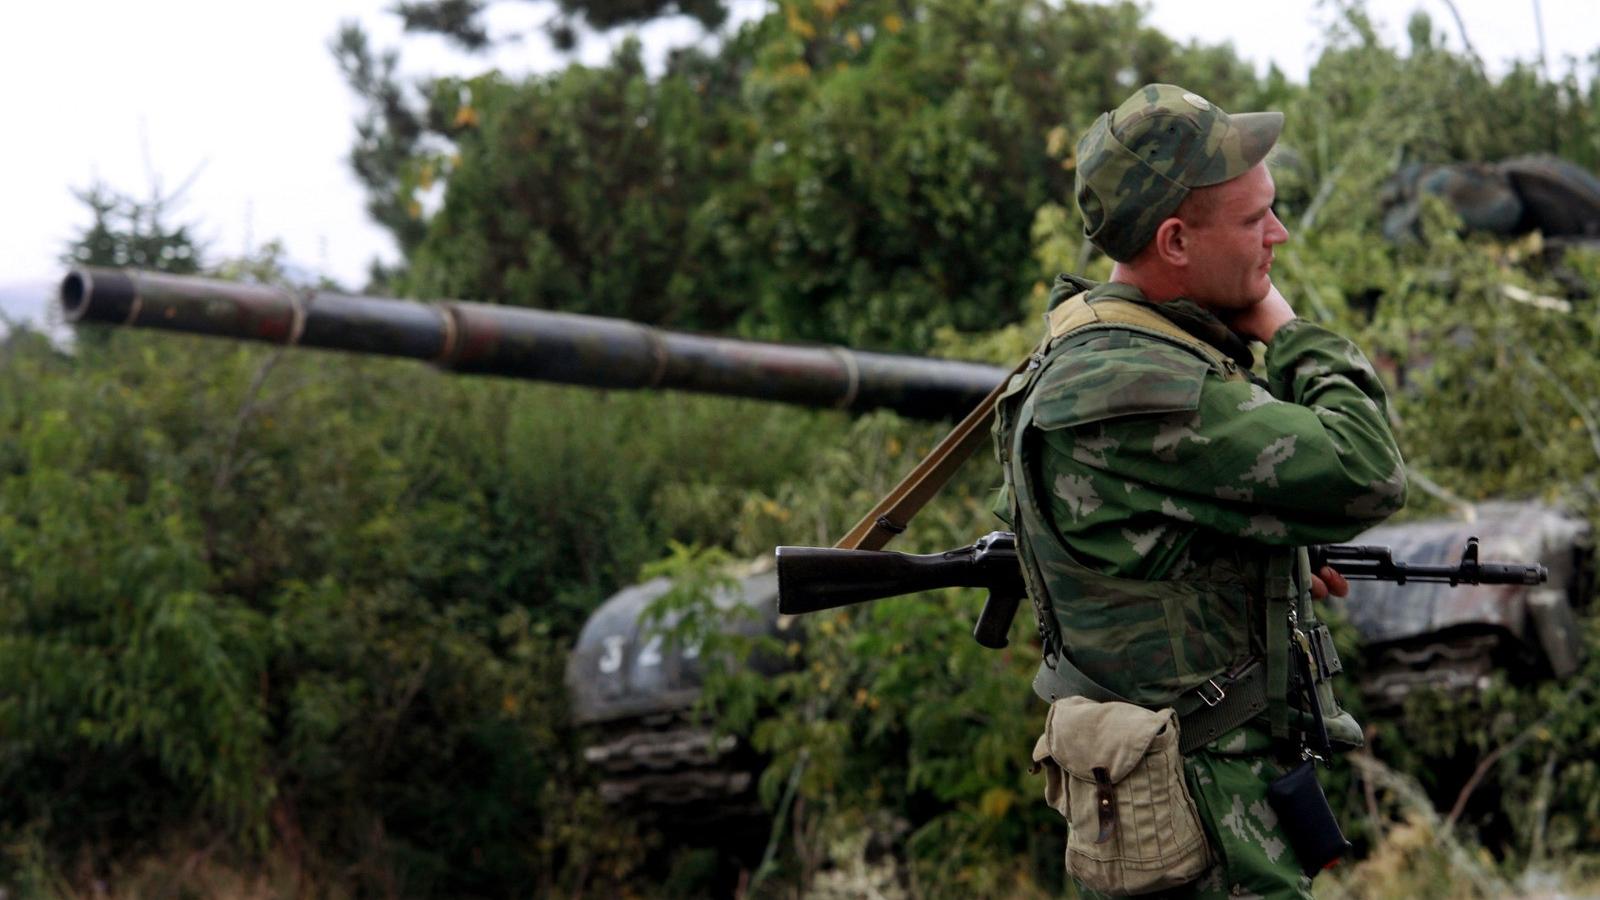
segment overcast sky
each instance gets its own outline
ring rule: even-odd
[[[0,30],[0,97],[4,98],[0,164],[0,283],[56,277],[63,246],[88,218],[70,191],[100,180],[121,191],[146,194],[153,179],[169,191],[192,177],[177,218],[198,225],[213,260],[277,237],[298,267],[330,275],[351,288],[361,286],[369,259],[398,256],[385,234],[365,219],[364,195],[346,165],[356,109],[326,46],[342,19],[360,19],[380,47],[401,42],[397,19],[383,11],[393,0],[279,0],[273,3],[233,3],[216,0],[53,0],[12,4]],[[1303,80],[1329,10],[1320,0],[1154,0],[1150,22],[1180,40],[1231,41],[1242,55],[1263,67],[1270,59],[1296,80]],[[1534,0],[1455,0],[1475,47],[1497,73],[1513,58],[1533,58],[1538,50]],[[1542,0],[1542,16],[1552,64],[1569,55],[1586,58],[1600,47],[1600,0]],[[402,65],[413,74],[481,71],[484,61],[454,53],[436,39],[408,38],[403,43]],[[1368,5],[1397,44],[1412,9],[1426,9],[1454,47],[1461,46],[1445,0],[1374,0]],[[491,61],[507,72],[546,71],[563,63],[536,37],[501,49]],[[494,8],[493,32],[529,31],[549,12],[534,4],[513,2]],[[651,26],[647,48],[698,33],[697,27],[683,19]],[[591,42],[581,54],[591,62],[606,58],[606,42]],[[761,10],[762,0],[738,0],[743,11]]]

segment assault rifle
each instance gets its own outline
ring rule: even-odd
[[[983,587],[990,591],[972,635],[982,646],[997,649],[1007,646],[1007,633],[1021,600],[1026,594],[1013,533],[996,531],[979,539],[974,544],[940,553],[918,555],[887,551],[844,550],[831,548],[784,546],[776,548],[780,613],[792,615],[820,611],[889,597],[949,587]],[[1422,565],[1393,560],[1390,548],[1371,545],[1320,545],[1309,548],[1313,572],[1329,564],[1347,579],[1427,583],[1537,585],[1548,580],[1547,567],[1537,564],[1480,562],[1478,538],[1471,537],[1455,566]]]

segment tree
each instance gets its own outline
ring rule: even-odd
[[[406,292],[521,303],[772,337],[924,351],[940,327],[974,331],[1019,319],[1039,273],[1030,255],[1032,220],[1042,204],[1065,197],[1071,184],[1069,134],[1118,101],[1132,83],[1204,75],[1221,103],[1255,87],[1249,71],[1226,49],[1181,47],[1141,25],[1138,8],[1024,0],[941,0],[915,5],[898,0],[785,0],[714,49],[684,48],[657,77],[645,72],[636,46],[626,45],[607,63],[516,80],[492,73],[473,79],[433,79],[423,87],[427,102],[403,110],[370,63],[345,65],[374,110],[358,144],[357,161],[381,159],[384,178],[372,178],[374,207],[402,238],[410,271],[399,283]],[[444,181],[443,207],[423,224],[419,194]]]
[[[78,265],[130,267],[190,275],[200,270],[202,249],[189,224],[171,225],[172,211],[183,191],[164,196],[157,184],[148,200],[140,200],[97,182],[86,189],[75,191],[75,196],[90,208],[93,217],[90,226],[68,246],[62,261]]]

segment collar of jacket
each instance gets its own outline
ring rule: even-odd
[[[1218,317],[1189,300],[1182,298],[1163,303],[1148,301],[1137,288],[1129,284],[1113,282],[1098,283],[1073,275],[1063,274],[1057,276],[1049,297],[1048,309],[1054,309],[1059,303],[1081,292],[1088,292],[1085,301],[1091,304],[1099,298],[1110,297],[1140,304],[1158,313],[1196,338],[1214,347],[1234,360],[1247,372],[1254,367],[1255,357],[1247,341],[1227,327]]]

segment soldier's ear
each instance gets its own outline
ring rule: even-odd
[[[1157,257],[1167,265],[1180,268],[1188,265],[1191,248],[1189,229],[1185,225],[1182,220],[1172,215],[1161,222],[1152,240],[1152,247]]]

